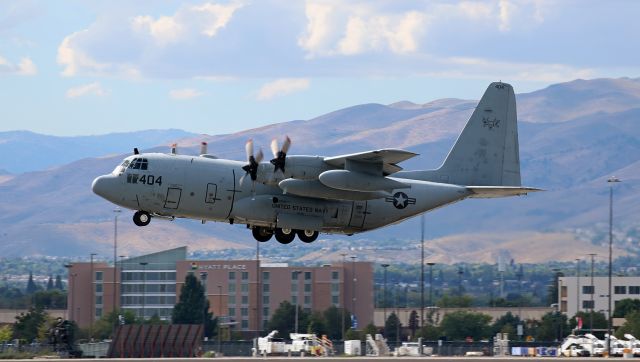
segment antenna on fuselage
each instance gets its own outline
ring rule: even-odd
[[[173,155],[177,154],[177,144],[175,143],[171,145],[171,154],[175,154]]]
[[[205,141],[201,142],[200,153],[200,155],[204,155],[207,154],[207,142],[203,142]]]
[[[133,153],[135,154],[133,155],[138,155],[139,153],[139,152],[138,148],[134,148]]]

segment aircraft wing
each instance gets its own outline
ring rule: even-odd
[[[324,162],[337,168],[350,169],[350,163],[359,165],[359,171],[364,171],[367,173],[377,173],[382,169],[382,175],[387,176],[403,169],[396,164],[409,159],[419,154],[399,149],[382,149],[375,150],[324,158]]]

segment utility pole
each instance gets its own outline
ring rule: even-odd
[[[421,284],[421,301],[420,305],[421,309],[420,318],[420,328],[424,327],[424,283],[425,285],[424,276],[424,264],[425,252],[424,247],[425,225],[425,217],[423,213],[421,216],[421,273],[420,278]]]
[[[113,292],[112,309],[115,313],[117,304],[117,245],[117,231],[118,217],[121,212],[121,209],[117,208],[112,211],[115,213],[114,220],[114,245],[113,264],[114,262],[113,269]],[[117,324],[117,318],[115,318],[116,323],[115,321],[114,328]]]
[[[576,258],[576,307],[576,315],[580,310],[580,268],[581,260],[580,258]]]
[[[590,302],[591,306],[590,311],[590,333],[593,333],[593,325],[594,303],[594,288],[595,290],[594,281],[594,258],[597,254],[593,253],[589,253],[591,254],[587,254],[591,257],[591,278],[590,285],[591,283],[590,296]]]
[[[386,311],[387,303],[387,297],[386,299],[387,291],[387,268],[390,264],[384,264],[380,265],[383,267],[384,272],[384,276],[383,299],[382,304],[383,302],[383,308],[384,322],[386,325],[387,315]]]
[[[346,269],[345,260],[347,254],[345,253],[341,253],[342,259],[342,278],[343,282],[342,295],[341,315],[342,313],[341,320],[341,331],[342,339],[344,342],[345,338],[345,319],[346,299],[345,294],[346,288]]]
[[[95,315],[95,286],[94,263],[94,257],[98,254],[94,253],[90,253],[90,266],[91,282],[92,280],[91,287],[91,304],[90,311],[91,315],[90,317],[89,336],[90,342],[92,339],[93,327]]]
[[[607,338],[607,352],[609,357],[611,354],[611,344],[612,322],[612,253],[613,233],[612,229],[613,219],[613,187],[614,183],[622,182],[618,179],[614,175],[607,180],[610,186],[609,211],[609,253],[608,278],[608,325],[607,327],[609,338]]]
[[[352,283],[352,297],[353,295],[352,302],[352,311],[351,311],[353,318],[356,318],[355,312],[356,294],[356,280],[357,282],[355,271],[355,264],[356,256],[351,256],[352,262],[352,278],[353,276]],[[352,328],[353,326],[354,325],[352,321]]]

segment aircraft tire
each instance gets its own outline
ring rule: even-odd
[[[257,241],[261,242],[265,242],[270,240],[273,235],[273,231],[270,230],[263,227],[262,227],[257,226],[252,228],[252,232],[253,236]]]
[[[306,243],[310,243],[314,241],[318,238],[319,233],[318,231],[310,230],[297,230],[297,234],[299,239],[304,242]]]
[[[294,230],[290,229],[286,229],[278,228],[275,231],[275,236],[277,241],[282,244],[287,244],[291,243],[294,239],[296,234]]]
[[[134,213],[133,218],[134,224],[141,227],[149,224],[151,220],[151,216],[147,212],[143,211],[138,211]]]

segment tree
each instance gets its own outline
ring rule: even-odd
[[[349,328],[345,333],[345,340],[362,340],[364,339],[364,335],[359,331]]]
[[[204,287],[192,273],[188,273],[185,278],[185,281],[181,289],[179,301],[174,307],[172,314],[172,323],[179,324],[202,324],[206,317],[204,336],[212,337],[217,321],[212,320],[212,314],[209,310],[209,301],[205,298]]]
[[[515,336],[517,329],[517,325],[521,322],[519,317],[515,316],[510,312],[508,312],[496,320],[491,327],[492,329],[492,335],[499,333],[507,333],[511,336]]]
[[[94,323],[92,333],[93,337],[99,340],[106,339],[110,337],[115,325],[120,325],[119,316],[122,315],[124,324],[134,324],[136,321],[136,317],[135,313],[131,310],[126,309],[122,310],[117,309],[108,313]]]
[[[467,295],[463,295],[459,296],[457,295],[453,296],[449,295],[443,295],[436,303],[437,306],[443,308],[450,308],[454,307],[461,308],[466,308],[472,306],[473,300],[471,296]]]
[[[48,291],[53,289],[54,288],[54,284],[52,275],[49,276],[51,277],[49,277],[46,289]]]
[[[33,279],[33,274],[34,273],[30,272],[28,281],[26,289],[26,293],[29,294],[31,294],[37,291],[38,290],[38,286],[35,283]]]
[[[42,308],[31,307],[29,311],[18,316],[16,316],[16,321],[13,327],[13,339],[21,339],[27,341],[34,341],[38,336],[38,329],[47,321],[47,315]]]
[[[569,321],[569,326],[572,330],[576,328],[578,323],[577,322],[578,317],[582,319],[582,330],[581,334],[584,333],[584,330],[588,330],[590,328],[591,312],[580,311],[573,317]],[[606,329],[608,325],[606,316],[602,313],[593,311],[593,329]]]
[[[268,330],[278,330],[280,336],[284,337],[288,337],[290,333],[294,332],[295,320],[295,306],[284,300],[274,312],[268,324]],[[299,330],[306,331],[308,315],[304,312],[300,306],[298,306],[298,322]]]
[[[491,317],[485,314],[465,311],[457,311],[452,313],[448,313],[444,316],[440,327],[443,333],[448,339],[455,340],[463,340],[469,337],[478,340],[489,337],[491,332],[490,324]]]
[[[419,326],[418,315],[416,311],[412,310],[409,317],[409,330],[410,328],[412,338],[414,338],[416,334],[416,332]]]
[[[616,303],[614,310],[613,317],[618,318],[624,318],[628,313],[640,310],[640,299],[633,299],[627,298],[621,300]]]
[[[66,308],[67,299],[67,295],[62,291],[54,289],[43,291],[38,291],[33,294],[33,301],[36,306],[41,308],[54,309],[61,309]]]
[[[544,315],[536,331],[536,340],[541,341],[560,341],[569,333],[570,329],[567,323],[567,317],[563,313],[557,312],[549,312]]]
[[[55,285],[55,289],[61,290],[65,289],[63,287],[61,276],[61,275],[57,274],[59,275],[56,275]]]
[[[3,325],[5,326],[0,326],[0,343],[7,342],[11,340],[13,335],[12,325]]]
[[[398,341],[401,339],[399,333],[400,328],[401,330],[401,324],[399,318],[393,311],[389,316],[385,322],[384,331],[384,337],[389,341]]]
[[[371,322],[363,329],[362,334],[362,338],[365,339],[367,334],[372,336],[372,338],[375,338],[375,336],[378,332],[378,331],[377,327],[372,323],[374,322]]]
[[[342,339],[342,326],[344,325],[346,329],[351,325],[350,312],[345,310],[344,315],[344,324],[341,320],[343,314],[341,309],[335,306],[331,306],[323,312],[324,320],[326,321],[327,329],[327,335],[329,339],[334,340],[338,340]]]
[[[323,335],[327,335],[328,331],[327,324],[322,313],[315,311],[309,317],[307,329],[307,332],[310,333],[322,336]]]
[[[632,312],[627,313],[625,317],[626,321],[624,325],[618,328],[619,329],[615,332],[615,336],[619,338],[623,338],[626,333],[636,336],[640,335],[640,311],[637,310]]]

